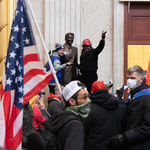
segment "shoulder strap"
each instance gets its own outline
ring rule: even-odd
[[[50,141],[52,139],[54,135],[52,133],[47,130],[43,129],[40,130],[42,131],[40,131],[42,135],[45,140]]]

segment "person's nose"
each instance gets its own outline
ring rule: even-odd
[[[89,102],[90,101],[89,97],[87,97],[86,102]]]

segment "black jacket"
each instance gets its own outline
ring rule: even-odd
[[[107,90],[98,90],[92,94],[90,98],[92,101],[91,111],[84,123],[85,135],[85,150],[108,150],[107,146],[108,142],[108,139],[111,138],[111,137],[121,133],[121,124],[123,117],[123,113],[121,108],[118,104],[118,99],[112,95],[109,94]]]
[[[29,101],[27,104],[23,106],[23,120],[22,135],[22,145],[23,147],[27,147],[27,139],[28,135],[32,133],[35,129],[33,125],[33,119],[34,115],[33,110],[29,103]]]
[[[138,97],[129,102],[126,103],[125,112],[125,118],[124,122],[125,128],[124,127],[125,132],[124,133],[129,143],[127,144],[129,144],[127,148],[124,149],[129,150],[150,150],[150,95],[143,95],[145,96]],[[131,93],[131,98],[138,92],[144,89],[150,88],[144,81],[138,88],[136,88],[134,92],[132,90]]]
[[[85,52],[86,51],[82,50],[82,53],[80,57],[80,70],[82,74],[86,74],[86,73],[94,71],[95,73],[98,68],[98,63],[97,65],[98,57],[99,53],[103,50],[105,43],[105,41],[101,40],[98,46],[96,47],[98,48],[92,49],[94,48],[89,48],[91,49]]]
[[[47,110],[51,116],[52,115],[53,115],[58,112],[63,111],[64,111],[64,107],[62,103],[55,97],[52,97],[48,99],[48,105]]]
[[[64,125],[60,130],[56,132],[56,137],[57,149],[60,150],[83,150],[84,140],[84,132],[83,125],[74,113],[67,111],[62,111],[64,112],[59,112],[54,115],[52,120],[50,120],[51,118],[45,123],[44,128],[51,131],[52,132],[56,129],[53,127],[65,117],[72,115],[74,115],[76,119],[71,120]]]

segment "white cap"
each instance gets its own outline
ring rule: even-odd
[[[66,101],[67,101],[78,91],[84,87],[78,85],[77,83],[82,83],[80,81],[76,80],[74,81],[73,81],[66,85],[64,89],[63,90],[63,96]]]

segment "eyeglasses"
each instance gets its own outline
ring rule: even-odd
[[[91,45],[83,45],[83,47],[89,47]]]
[[[88,94],[86,95],[85,95],[82,97],[77,97],[85,100],[88,98],[89,98],[90,95]]]

